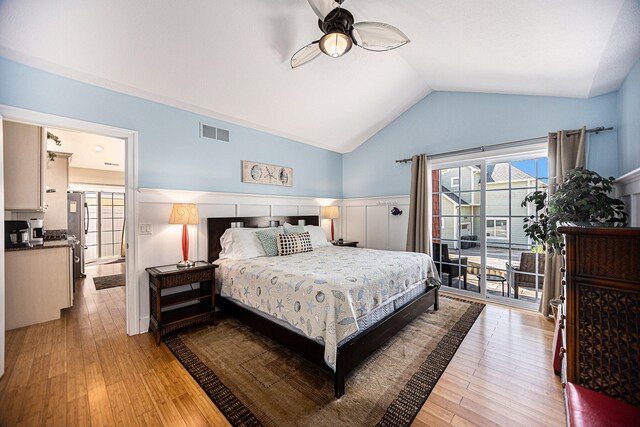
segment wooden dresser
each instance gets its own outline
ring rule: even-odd
[[[635,406],[640,406],[640,228],[611,228],[591,226],[580,224],[563,224],[558,230],[565,235],[565,256],[564,302],[559,309],[564,323],[564,345],[566,353],[563,382],[570,382],[602,393]]]

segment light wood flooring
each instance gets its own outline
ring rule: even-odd
[[[6,332],[6,371],[0,382],[0,426],[25,425],[83,426],[120,425],[159,425],[174,426],[227,425],[226,420],[163,343],[157,348],[150,333],[128,338],[125,329],[125,287],[96,291],[90,276],[77,286],[74,307],[63,311],[62,319]],[[550,350],[553,325],[534,313],[488,304],[414,422],[415,426],[465,425],[536,425],[565,425],[560,382],[550,370]],[[124,264],[95,266],[86,272],[95,277],[123,272]]]

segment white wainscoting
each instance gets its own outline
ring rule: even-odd
[[[343,207],[341,217],[343,235],[337,234],[346,240],[359,242],[359,247],[388,250],[405,250],[408,225],[409,196],[403,196],[344,199],[342,203]],[[394,206],[403,211],[401,215],[395,216],[390,213]]]
[[[360,242],[359,246],[368,248],[394,250],[405,250],[408,224],[409,195],[403,196],[344,199],[342,203],[341,219],[343,234],[336,232],[336,237],[342,237],[346,240],[354,240]],[[615,195],[624,201],[628,212],[630,225],[636,227],[640,227],[640,168],[617,179],[615,185]],[[396,206],[403,211],[402,215],[396,216],[391,215],[391,209]]]
[[[137,224],[152,224],[152,235],[138,235],[138,272],[140,291],[140,332],[147,331],[149,323],[149,300],[147,267],[173,263],[182,259],[181,240],[182,227],[168,224],[172,203],[195,203],[198,207],[200,225],[190,227],[190,248],[189,257],[193,260],[207,260],[207,238],[206,217],[260,216],[321,215],[321,206],[340,205],[340,199],[274,196],[203,192],[147,189],[140,189],[138,199],[139,207]],[[330,237],[330,220],[322,220],[321,224],[326,234]],[[336,236],[340,236],[341,222],[336,221]]]
[[[629,225],[635,227],[640,227],[640,168],[639,168],[618,178],[615,183],[615,193],[616,197],[624,201],[627,212],[629,216]]]

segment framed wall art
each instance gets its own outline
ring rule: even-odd
[[[242,183],[248,183],[263,184],[280,186],[293,187],[293,169],[290,167],[280,166],[256,162],[244,160],[242,162]]]

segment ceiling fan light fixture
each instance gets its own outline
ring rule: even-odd
[[[353,43],[350,37],[344,33],[335,31],[326,34],[319,40],[319,46],[322,52],[329,56],[336,58],[344,55],[352,48]]]

